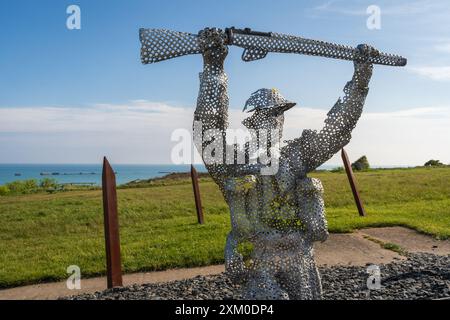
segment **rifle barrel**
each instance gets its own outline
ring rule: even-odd
[[[246,49],[243,55],[243,61],[251,61],[263,58],[268,52],[289,53],[293,53],[324,57],[354,61],[361,58],[359,51],[355,48],[349,46],[341,45],[323,41],[313,40],[295,36],[275,33],[270,33],[270,35],[256,35],[255,33],[235,32],[232,37],[232,44]],[[369,62],[376,64],[394,66],[405,66],[407,62],[406,58],[396,55],[384,53],[380,53],[376,56],[369,57]]]

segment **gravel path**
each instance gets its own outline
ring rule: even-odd
[[[382,287],[378,290],[368,290],[366,284],[368,276],[365,267],[349,267],[341,266],[326,268],[320,268],[323,283],[324,299],[427,299],[450,298],[450,255],[442,256],[421,253],[423,254],[408,254],[407,260],[384,265],[380,265]],[[70,299],[150,299],[154,300],[167,299],[212,299],[217,300],[239,298],[238,296],[233,296],[233,286],[224,274],[213,276],[200,276],[186,280],[154,284],[137,285],[67,298]]]

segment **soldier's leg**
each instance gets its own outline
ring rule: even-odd
[[[277,251],[270,246],[265,245],[261,246],[257,245],[252,254],[252,265],[249,274],[248,280],[243,287],[243,298],[248,299],[277,300],[281,300],[290,299],[287,293],[278,282],[276,276],[280,269],[280,260]]]
[[[235,239],[234,235],[231,231],[227,237],[226,245],[225,250],[225,270],[227,274],[232,281],[237,284],[243,282],[247,276],[247,271],[244,264],[243,257],[238,251],[238,243],[237,239]]]
[[[318,271],[316,267],[312,251],[306,250],[292,253],[292,257],[285,261],[283,270],[278,273],[277,277],[279,282],[288,294],[290,300],[316,300],[321,299],[322,292],[320,278]]]
[[[243,289],[243,298],[250,300],[285,300],[289,299],[287,292],[278,284],[275,275],[268,271],[261,271],[256,272],[252,272],[248,281]]]

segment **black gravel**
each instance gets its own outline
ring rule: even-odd
[[[324,299],[336,300],[339,299],[367,299],[378,300],[382,299],[395,300],[435,299],[444,298],[450,298],[450,255],[446,256],[441,256],[430,254],[408,254],[408,259],[404,261],[387,264],[379,266],[381,273],[381,289],[377,290],[367,290],[367,283],[368,274],[366,271],[367,267],[363,268],[359,267],[333,267],[321,270],[324,292]]]
[[[450,256],[441,256],[430,254],[408,254],[408,259],[379,266],[381,271],[381,289],[375,290],[368,290],[366,284],[368,276],[367,267],[359,267],[345,266],[320,268],[323,287],[323,298],[332,300],[349,299],[400,299],[404,300],[450,298]],[[198,276],[191,279],[158,284],[133,285],[128,287],[111,289],[91,294],[86,294],[67,298],[77,300],[104,299],[108,300],[139,299],[159,300],[164,299],[211,299],[215,300],[230,299],[239,299],[239,296],[233,296],[233,286],[224,274],[212,276]]]

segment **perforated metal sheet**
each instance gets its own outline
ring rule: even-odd
[[[251,48],[244,51],[242,58],[245,61],[251,61],[263,58],[268,52],[293,53],[324,57],[347,60],[358,60],[362,57],[359,50],[353,47],[315,40],[312,40],[299,37],[275,33],[270,37],[239,34],[233,35],[233,45],[245,48]],[[373,56],[369,58],[369,63],[396,66],[402,66],[406,64],[406,59],[401,56],[377,52],[375,51]]]
[[[235,45],[245,49],[242,56],[243,61],[251,61],[264,58],[268,52],[289,53],[293,53],[347,60],[358,60],[362,59],[360,50],[347,46],[322,41],[307,39],[295,36],[276,33],[271,33],[271,36],[261,36],[242,34],[236,33],[232,35],[232,39],[228,39],[226,34],[222,32],[222,36],[225,43]],[[152,63],[190,54],[197,54],[202,52],[202,45],[197,35],[184,32],[180,32],[162,29],[140,29],[141,53],[141,61],[145,64]],[[394,66],[402,66],[406,65],[406,59],[401,56],[383,53],[374,50],[369,59],[370,63]]]
[[[162,29],[144,29],[140,29],[141,53],[141,62],[144,64],[153,63],[173,58],[190,54],[197,54],[201,52],[198,42],[198,36],[189,33],[173,31]]]
[[[291,107],[295,105],[295,103],[287,100],[281,94],[278,90],[274,88],[270,89],[264,89],[260,89],[251,94],[250,98],[247,101],[244,107],[243,111],[247,111],[250,112],[256,109],[264,109],[276,107]]]

